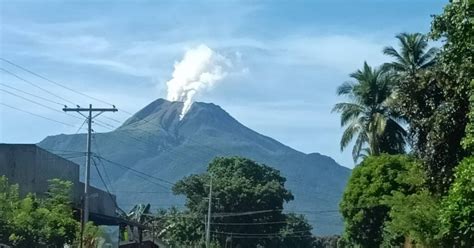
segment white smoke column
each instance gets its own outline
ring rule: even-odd
[[[172,79],[167,82],[167,86],[168,90],[167,95],[167,99],[171,101],[180,101],[184,102],[183,108],[180,117],[181,120],[191,107],[193,100],[197,93],[210,88],[216,83],[227,76],[226,70],[230,68],[231,64],[228,59],[204,45],[200,45],[187,51],[181,61],[175,63]]]

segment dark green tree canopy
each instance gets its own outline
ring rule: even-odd
[[[173,190],[176,194],[184,194],[187,198],[187,206],[194,211],[199,211],[203,213],[207,212],[207,200],[203,199],[208,197],[209,191],[210,175],[212,175],[213,181],[213,196],[220,200],[214,205],[215,211],[226,212],[237,210],[243,211],[273,209],[282,209],[284,203],[293,200],[293,195],[284,186],[286,179],[280,175],[280,172],[268,166],[259,164],[249,159],[237,157],[231,158],[216,158],[209,164],[208,173],[204,174],[190,176],[176,183]]]
[[[416,67],[414,62],[416,57],[422,58],[427,57],[429,62],[434,53],[432,49],[428,49],[423,37],[418,34],[399,34],[400,48],[395,55],[395,49],[386,48],[387,54],[393,57],[394,61],[387,64],[401,73],[397,76],[397,110],[409,124],[409,131],[413,149],[416,154],[425,164],[428,174],[432,191],[443,195],[448,189],[453,177],[453,169],[467,154],[461,145],[465,133],[468,120],[470,89],[470,83],[474,76],[474,36],[473,25],[469,18],[473,8],[464,1],[457,1],[448,4],[442,14],[434,17],[430,38],[441,39],[443,45],[436,55],[436,64],[428,63],[428,68],[425,63],[419,63]],[[412,63],[407,63],[407,66],[398,66],[404,61],[413,58]]]
[[[447,195],[442,202],[442,207],[440,217],[442,231],[442,235],[445,241],[447,247],[474,247],[474,157],[468,157],[456,168],[455,179]]]
[[[279,171],[265,165],[259,164],[249,159],[238,157],[230,158],[216,158],[210,163],[206,173],[187,177],[177,183],[173,189],[174,193],[184,195],[187,200],[186,205],[188,209],[181,213],[176,212],[164,214],[169,215],[176,221],[171,230],[166,236],[170,239],[179,240],[182,245],[199,244],[203,236],[204,217],[207,213],[209,189],[212,174],[212,211],[213,215],[211,229],[213,239],[223,247],[229,240],[233,241],[233,246],[252,247],[259,245],[266,247],[310,247],[306,245],[312,244],[311,227],[302,216],[283,214],[283,203],[293,200],[293,195],[285,187],[285,178],[281,176]],[[196,232],[188,233],[184,230],[196,230]]]
[[[414,160],[404,155],[383,155],[379,156],[371,156],[362,161],[354,170],[344,193],[343,198],[340,204],[340,209],[345,221],[345,237],[350,243],[359,245],[362,247],[379,247],[383,239],[383,229],[385,221],[389,220],[389,213],[390,207],[386,201],[387,197],[391,197],[394,191],[402,192],[408,194],[416,191],[416,181],[420,179],[409,177],[410,174],[419,175],[415,172],[420,168]]]

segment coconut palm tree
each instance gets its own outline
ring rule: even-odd
[[[393,62],[384,64],[384,67],[400,73],[404,73],[413,76],[421,69],[425,69],[435,64],[435,57],[438,50],[437,48],[433,48],[427,49],[428,47],[427,37],[420,33],[401,33],[395,36],[398,39],[400,48],[398,52],[395,48],[389,46],[384,48],[383,53],[394,58]]]
[[[341,113],[341,126],[345,127],[340,143],[341,150],[344,150],[355,137],[355,142],[352,153],[355,162],[360,158],[369,155],[377,155],[381,153],[395,154],[404,152],[406,141],[406,132],[400,124],[398,116],[391,108],[393,100],[393,81],[390,74],[382,68],[372,68],[365,61],[363,67],[350,75],[356,82],[347,82],[338,87],[337,94],[348,98],[349,102],[337,103],[331,111]]]

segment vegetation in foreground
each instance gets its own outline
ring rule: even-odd
[[[175,247],[191,247],[204,245],[203,239],[205,235],[204,222],[208,209],[208,200],[211,179],[212,181],[212,213],[216,213],[211,220],[212,227],[211,232],[214,247],[244,247],[311,247],[314,241],[311,232],[311,227],[303,216],[291,213],[283,213],[283,204],[293,200],[293,195],[285,187],[285,178],[281,176],[280,172],[268,166],[260,164],[248,159],[237,157],[230,158],[217,158],[210,163],[206,173],[187,177],[176,183],[173,189],[175,194],[186,196],[186,211],[179,211],[173,209],[161,212],[157,221],[167,231],[160,237]]]
[[[80,223],[73,218],[73,211],[70,199],[71,193],[72,183],[56,179],[49,180],[50,185],[46,197],[40,198],[33,194],[29,194],[22,199],[19,195],[18,185],[10,185],[6,176],[0,176],[0,243],[9,245],[20,248],[43,247],[53,247],[62,248],[65,244],[74,245],[74,247],[79,247],[80,235],[79,231]],[[87,227],[84,233],[85,247],[96,247],[99,236],[99,228],[95,226],[91,223],[87,223]]]
[[[353,156],[355,161],[361,161],[354,169],[340,205],[340,209],[345,221],[345,232],[339,243],[339,247],[474,247],[474,57],[474,5],[472,1],[453,1],[446,6],[443,14],[434,17],[430,35],[402,33],[396,36],[399,42],[399,48],[387,47],[382,51],[394,60],[374,69],[365,63],[362,69],[350,75],[356,82],[340,85],[338,95],[348,96],[349,102],[337,104],[333,109],[341,114],[341,123],[346,129],[341,140],[341,149],[346,148],[354,138]],[[428,39],[440,40],[444,43],[440,50],[428,46]],[[409,154],[404,154],[406,144],[410,145]],[[402,131],[405,125],[408,132]]]

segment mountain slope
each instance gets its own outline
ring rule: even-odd
[[[215,104],[196,102],[181,121],[179,117],[183,103],[158,99],[141,110],[112,132],[95,134],[93,140],[92,151],[109,160],[115,161],[151,175],[174,182],[190,174],[203,172],[210,160],[217,156],[244,156],[278,169],[287,179],[287,187],[293,192],[295,199],[285,208],[304,212],[314,227],[317,234],[336,234],[342,231],[342,223],[338,214],[334,212],[338,207],[338,203],[351,170],[339,165],[331,158],[317,153],[304,154],[256,132],[244,126]],[[106,161],[102,161],[106,165],[107,176],[121,206],[125,209],[130,208],[132,203],[141,202],[149,202],[155,207],[166,207],[176,204],[182,204],[182,199],[172,195],[167,189],[150,182],[135,172],[114,166]],[[38,145],[52,151],[84,151],[86,138],[84,134],[60,135],[47,137]],[[92,174],[92,181],[100,187],[98,178]],[[72,159],[82,165],[85,158]]]

